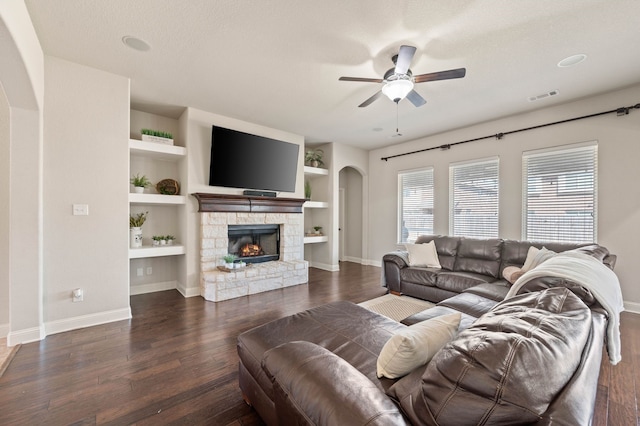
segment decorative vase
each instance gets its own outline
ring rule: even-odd
[[[144,189],[145,189],[144,187],[134,186],[134,192],[137,193],[144,193]]]
[[[225,263],[225,267],[228,269],[234,269],[234,263]]]
[[[311,167],[317,168],[319,166],[319,162],[316,160],[312,160],[311,163]]]
[[[134,227],[130,228],[130,247],[133,248],[138,248],[142,247],[142,228],[140,227]]]

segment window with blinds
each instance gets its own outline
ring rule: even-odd
[[[433,178],[433,168],[423,169],[398,173],[399,196],[398,205],[399,209],[398,220],[398,241],[402,243],[413,243],[419,235],[426,235],[433,234],[434,179]]]
[[[499,161],[498,157],[470,162],[450,164],[450,207],[449,211],[450,217],[450,235],[478,238],[498,238],[499,176]]]
[[[597,242],[597,142],[588,143],[549,150],[523,152],[523,238],[528,240],[568,242]]]

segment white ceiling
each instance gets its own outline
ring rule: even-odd
[[[409,0],[405,1],[365,0],[25,0],[44,53],[131,78],[131,98],[133,108],[175,117],[187,106],[303,135],[308,143],[337,142],[369,149],[386,146],[464,126],[640,83],[640,0]],[[396,105],[384,96],[365,109],[356,107],[380,88],[381,84],[337,81],[340,76],[380,78],[392,65],[391,58],[403,43],[418,47],[411,68],[415,75],[462,67],[467,68],[466,78],[416,84],[416,89],[428,102],[418,109],[405,99],[398,106],[399,127],[403,137],[391,138],[396,128]],[[149,52],[134,51],[122,44],[122,36],[137,36],[153,46]],[[586,61],[567,69],[555,65],[564,58],[579,53],[588,55]],[[530,103],[527,98],[558,89],[560,95]]]

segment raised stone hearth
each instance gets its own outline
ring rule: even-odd
[[[201,221],[201,294],[206,300],[219,301],[296,285],[308,283],[308,262],[304,260],[304,244],[303,215],[288,205],[284,207],[285,212],[278,212],[277,199],[271,200],[270,212],[253,212],[251,208],[237,207],[240,197],[230,196],[234,206],[230,207],[220,201],[220,195],[195,194],[200,201]],[[227,254],[229,242],[228,235],[228,225],[239,225],[241,224],[278,224],[280,228],[280,260],[246,265],[246,268],[231,272],[222,271],[217,268],[223,264],[222,257]],[[263,200],[259,200],[260,208],[254,210],[265,210]],[[243,197],[251,203],[253,197]],[[206,197],[216,198],[214,203]],[[288,203],[292,199],[283,199]],[[205,211],[207,210],[224,210],[222,211]]]

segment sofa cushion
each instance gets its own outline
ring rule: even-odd
[[[453,270],[457,272],[470,272],[490,276],[498,279],[500,271],[502,244],[502,239],[469,239],[463,238],[460,242],[454,268]]]
[[[441,267],[447,270],[453,270],[457,254],[458,246],[462,238],[460,237],[455,237],[432,235],[424,235],[418,237],[416,240],[416,244],[426,243],[433,241],[436,247]]]
[[[464,292],[443,301],[439,302],[437,306],[442,306],[447,307],[474,317],[478,318],[490,311],[498,302],[476,294]]]
[[[477,273],[467,272],[451,272],[443,271],[438,274],[435,285],[440,288],[458,293],[460,293],[466,289],[476,285],[494,281],[493,277]]]
[[[399,331],[390,338],[383,347],[377,361],[377,377],[397,378],[408,374],[416,368],[429,362],[434,355],[438,351],[456,335],[461,319],[461,313],[455,313],[435,318],[415,324]]]
[[[418,389],[401,389],[404,393],[395,395],[409,419],[416,421],[420,419],[433,419],[432,423],[441,425],[474,424],[509,424],[515,419],[524,424],[537,422],[570,380],[581,362],[583,350],[589,339],[592,324],[591,312],[579,298],[565,288],[552,288],[539,293],[521,295],[500,303],[438,352],[427,366],[422,377],[422,386]]]
[[[400,277],[402,282],[408,283],[412,283],[430,286],[435,286],[438,273],[439,273],[440,269],[430,268],[408,267],[400,270]]]

